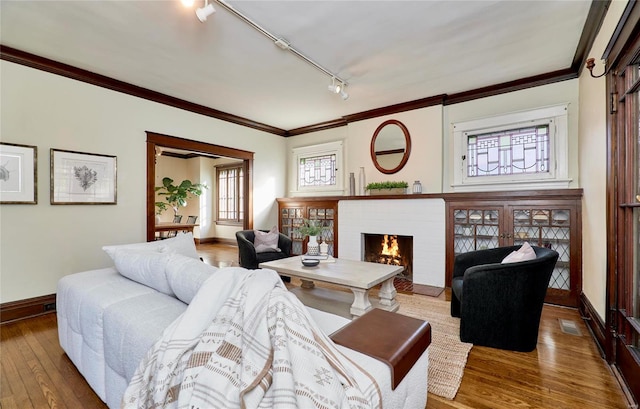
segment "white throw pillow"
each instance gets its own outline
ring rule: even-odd
[[[275,225],[269,232],[263,232],[258,230],[254,230],[255,237],[254,241],[254,245],[256,253],[269,252],[280,252],[281,250],[278,246],[279,233]]]
[[[112,258],[119,273],[124,276],[132,280],[152,288],[167,295],[175,296],[171,288],[167,279],[165,271],[169,258],[169,254],[152,251],[120,248],[109,254]]]
[[[219,269],[198,260],[175,253],[169,256],[169,260],[166,266],[166,275],[169,285],[177,298],[189,305],[203,283]]]
[[[157,252],[171,252],[181,254],[188,257],[199,259],[196,249],[193,235],[190,231],[189,233],[179,233],[173,238],[163,240],[148,242],[136,243],[121,245],[102,246],[102,249],[113,259],[116,250],[121,249]]]
[[[532,260],[536,258],[536,254],[534,250],[528,242],[524,242],[520,249],[511,253],[502,260],[502,263],[511,263]]]
[[[187,233],[178,233],[175,237],[159,241],[160,244],[164,251],[180,254],[189,257],[199,260],[199,256],[196,249],[194,238],[192,231]]]

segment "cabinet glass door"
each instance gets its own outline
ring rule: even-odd
[[[317,208],[311,207],[308,209],[309,215],[309,219],[314,220],[322,220],[322,224],[325,228],[321,234],[319,238],[319,242],[327,243],[328,247],[328,254],[333,256],[335,255],[334,242],[334,232],[335,216],[335,212],[333,208]]]
[[[454,209],[454,255],[483,249],[494,248],[500,246],[500,210],[493,208],[471,208],[467,209]]]
[[[551,277],[549,288],[569,291],[571,287],[570,275],[571,233],[570,217],[571,209],[518,208],[514,208],[513,213],[513,245],[520,245],[527,241],[532,245],[553,249],[559,253],[559,257]]]
[[[304,208],[300,207],[291,207],[281,209],[281,218],[280,223],[281,225],[280,232],[286,235],[292,239],[292,254],[297,255],[303,254],[303,237],[298,233],[297,229],[302,225],[303,221]]]

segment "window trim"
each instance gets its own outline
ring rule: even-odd
[[[292,185],[291,193],[298,196],[317,196],[343,194],[344,190],[343,154],[343,141],[332,142],[315,145],[293,148],[291,156],[292,160],[291,164],[292,174],[290,187]],[[336,156],[336,173],[335,178],[336,184],[333,186],[300,186],[299,180],[300,176],[299,171],[299,164],[301,159],[333,154]]]
[[[233,163],[235,164],[220,165],[215,167],[216,169],[216,193],[215,197],[216,203],[216,218],[215,223],[218,225],[243,225],[244,219],[239,217],[237,219],[220,219],[220,198],[219,194],[220,190],[220,171],[234,169],[238,169],[242,175],[243,183],[246,183],[244,167],[242,163]],[[237,200],[237,212],[238,216],[243,213],[243,208],[242,210],[244,200],[239,197]],[[237,178],[236,186],[238,194],[244,194],[239,184],[240,177]]]
[[[468,121],[452,123],[452,133],[454,140],[453,158],[454,170],[452,187],[454,191],[486,191],[505,188],[514,189],[568,188],[571,180],[568,176],[569,163],[568,150],[568,103]],[[467,163],[468,135],[485,133],[536,125],[549,123],[549,172],[533,174],[520,174],[474,177],[468,177],[466,169]]]

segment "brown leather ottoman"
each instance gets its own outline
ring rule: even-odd
[[[329,336],[336,343],[377,359],[387,364],[391,371],[392,389],[396,388],[422,354],[431,343],[431,328],[429,323],[418,319],[374,308]]]

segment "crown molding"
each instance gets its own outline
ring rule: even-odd
[[[0,59],[69,78],[79,81],[166,105],[229,122],[277,135],[285,136],[287,131],[275,127],[224,112],[167,95],[82,69],[6,46],[0,44]]]

